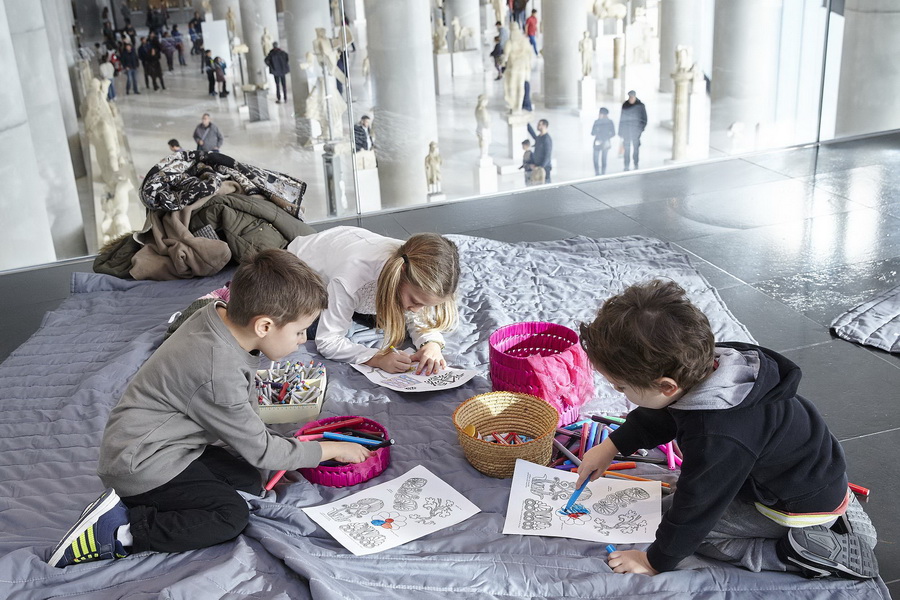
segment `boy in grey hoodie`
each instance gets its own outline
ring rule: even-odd
[[[262,352],[271,360],[280,360],[306,341],[306,331],[327,303],[327,291],[320,277],[296,256],[284,250],[265,250],[251,257],[238,268],[231,283],[229,303],[213,302],[191,316],[141,367],[110,414],[101,444],[98,473],[108,489],[91,505],[58,544],[48,562],[57,568],[99,559],[119,558],[141,551],[177,552],[210,546],[233,539],[248,525],[249,508],[238,491],[258,495],[262,489],[259,469],[293,470],[331,459],[357,464],[370,454],[361,444],[341,442],[302,442],[272,434],[258,417],[258,404],[254,381]],[[233,452],[227,450],[214,442],[225,442]]]
[[[806,577],[836,576],[859,579],[875,578],[878,572],[873,549],[876,541],[874,528],[848,487],[843,451],[812,403],[796,394],[801,370],[784,357],[768,349],[744,343],[716,343],[706,316],[688,300],[683,289],[673,282],[655,280],[643,285],[634,285],[603,303],[594,322],[581,326],[581,341],[595,369],[637,407],[628,415],[625,423],[583,457],[577,484],[599,477],[617,454],[628,455],[641,448],[652,448],[676,438],[684,457],[676,492],[665,510],[655,539],[647,551],[629,550],[611,552],[607,563],[617,573],[655,574],[675,569],[681,560],[696,552],[753,570],[799,571]]]

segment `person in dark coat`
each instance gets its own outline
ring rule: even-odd
[[[206,50],[202,56],[203,69],[207,76],[208,82],[208,92],[209,96],[215,97],[216,95],[215,87],[216,83],[215,66],[214,58],[212,57],[211,50]]]
[[[371,118],[367,115],[363,115],[358,123],[354,127],[354,131],[355,147],[357,151],[362,150],[372,150],[374,146],[370,128]]]
[[[273,46],[271,50],[264,60],[275,80],[276,84],[276,103],[287,100],[286,79],[286,75],[289,71],[289,54],[278,47],[278,42],[273,42]]]
[[[608,116],[609,110],[604,107],[599,109],[599,116],[593,125],[591,134],[594,138],[593,149],[593,162],[595,175],[605,174],[607,167],[607,157],[611,144],[611,140],[615,135],[615,127],[612,120]]]
[[[126,95],[131,93],[132,87],[135,94],[141,94],[138,90],[137,71],[140,64],[140,60],[137,53],[133,48],[132,43],[125,43],[123,51],[121,55],[121,62],[126,74]]]
[[[161,86],[162,90],[166,89],[163,78],[163,73],[161,63],[161,55],[156,47],[151,46],[150,48],[149,55],[145,64],[145,70],[149,75],[152,80],[154,91],[158,90]]]
[[[543,168],[545,173],[545,183],[551,183],[552,139],[549,133],[549,122],[545,119],[540,119],[537,125],[537,134],[529,122],[527,128],[530,135],[534,138],[535,142],[531,160],[532,166]]]
[[[624,149],[624,159],[625,171],[630,170],[631,154],[633,148],[634,169],[639,169],[639,158],[640,138],[647,124],[648,120],[645,106],[636,96],[636,92],[632,90],[628,92],[628,99],[623,103],[618,135],[623,139]]]
[[[141,43],[137,50],[138,58],[142,65],[144,72],[145,88],[150,88],[150,75],[148,69],[147,61],[150,55],[150,44],[144,36],[139,39]]]

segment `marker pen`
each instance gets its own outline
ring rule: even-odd
[[[336,433],[330,431],[322,432],[323,439],[336,441],[340,441],[358,443],[366,446],[375,447],[375,446],[379,447],[386,442],[380,442],[373,440]]]
[[[606,547],[606,551],[609,553],[615,552],[616,550],[616,546],[612,544],[608,544]]]

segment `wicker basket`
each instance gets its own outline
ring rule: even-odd
[[[383,447],[373,451],[370,457],[361,463],[333,466],[322,466],[299,469],[300,473],[310,482],[330,487],[344,487],[364,482],[382,473],[390,463],[390,447]],[[389,436],[386,429],[374,420],[366,419],[354,427],[360,430],[383,434],[386,440]],[[305,430],[328,424],[346,420],[353,417],[345,416],[339,417],[329,417],[308,423],[294,434],[303,435]]]
[[[506,392],[490,392],[470,398],[458,406],[453,415],[453,421],[457,431],[459,441],[467,459],[476,469],[489,476],[500,478],[507,478],[513,475],[516,460],[521,459],[545,466],[551,460],[553,439],[558,417],[556,410],[540,398],[526,394]],[[534,438],[529,442],[507,446],[480,440],[465,433],[463,428],[472,424],[483,436],[493,432],[514,432]]]
[[[493,390],[498,391],[511,391],[537,396],[545,400],[559,412],[559,425],[566,425],[577,420],[580,407],[594,395],[592,371],[587,357],[580,345],[577,333],[568,327],[548,322],[521,322],[499,328],[489,338],[490,371]]]

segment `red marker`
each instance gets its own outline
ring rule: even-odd
[[[364,417],[356,417],[344,420],[303,430],[302,432],[297,432],[303,435],[321,433],[338,429],[355,426],[364,422]]]
[[[850,490],[857,494],[865,497],[869,497],[870,490],[857,484],[848,483]]]

